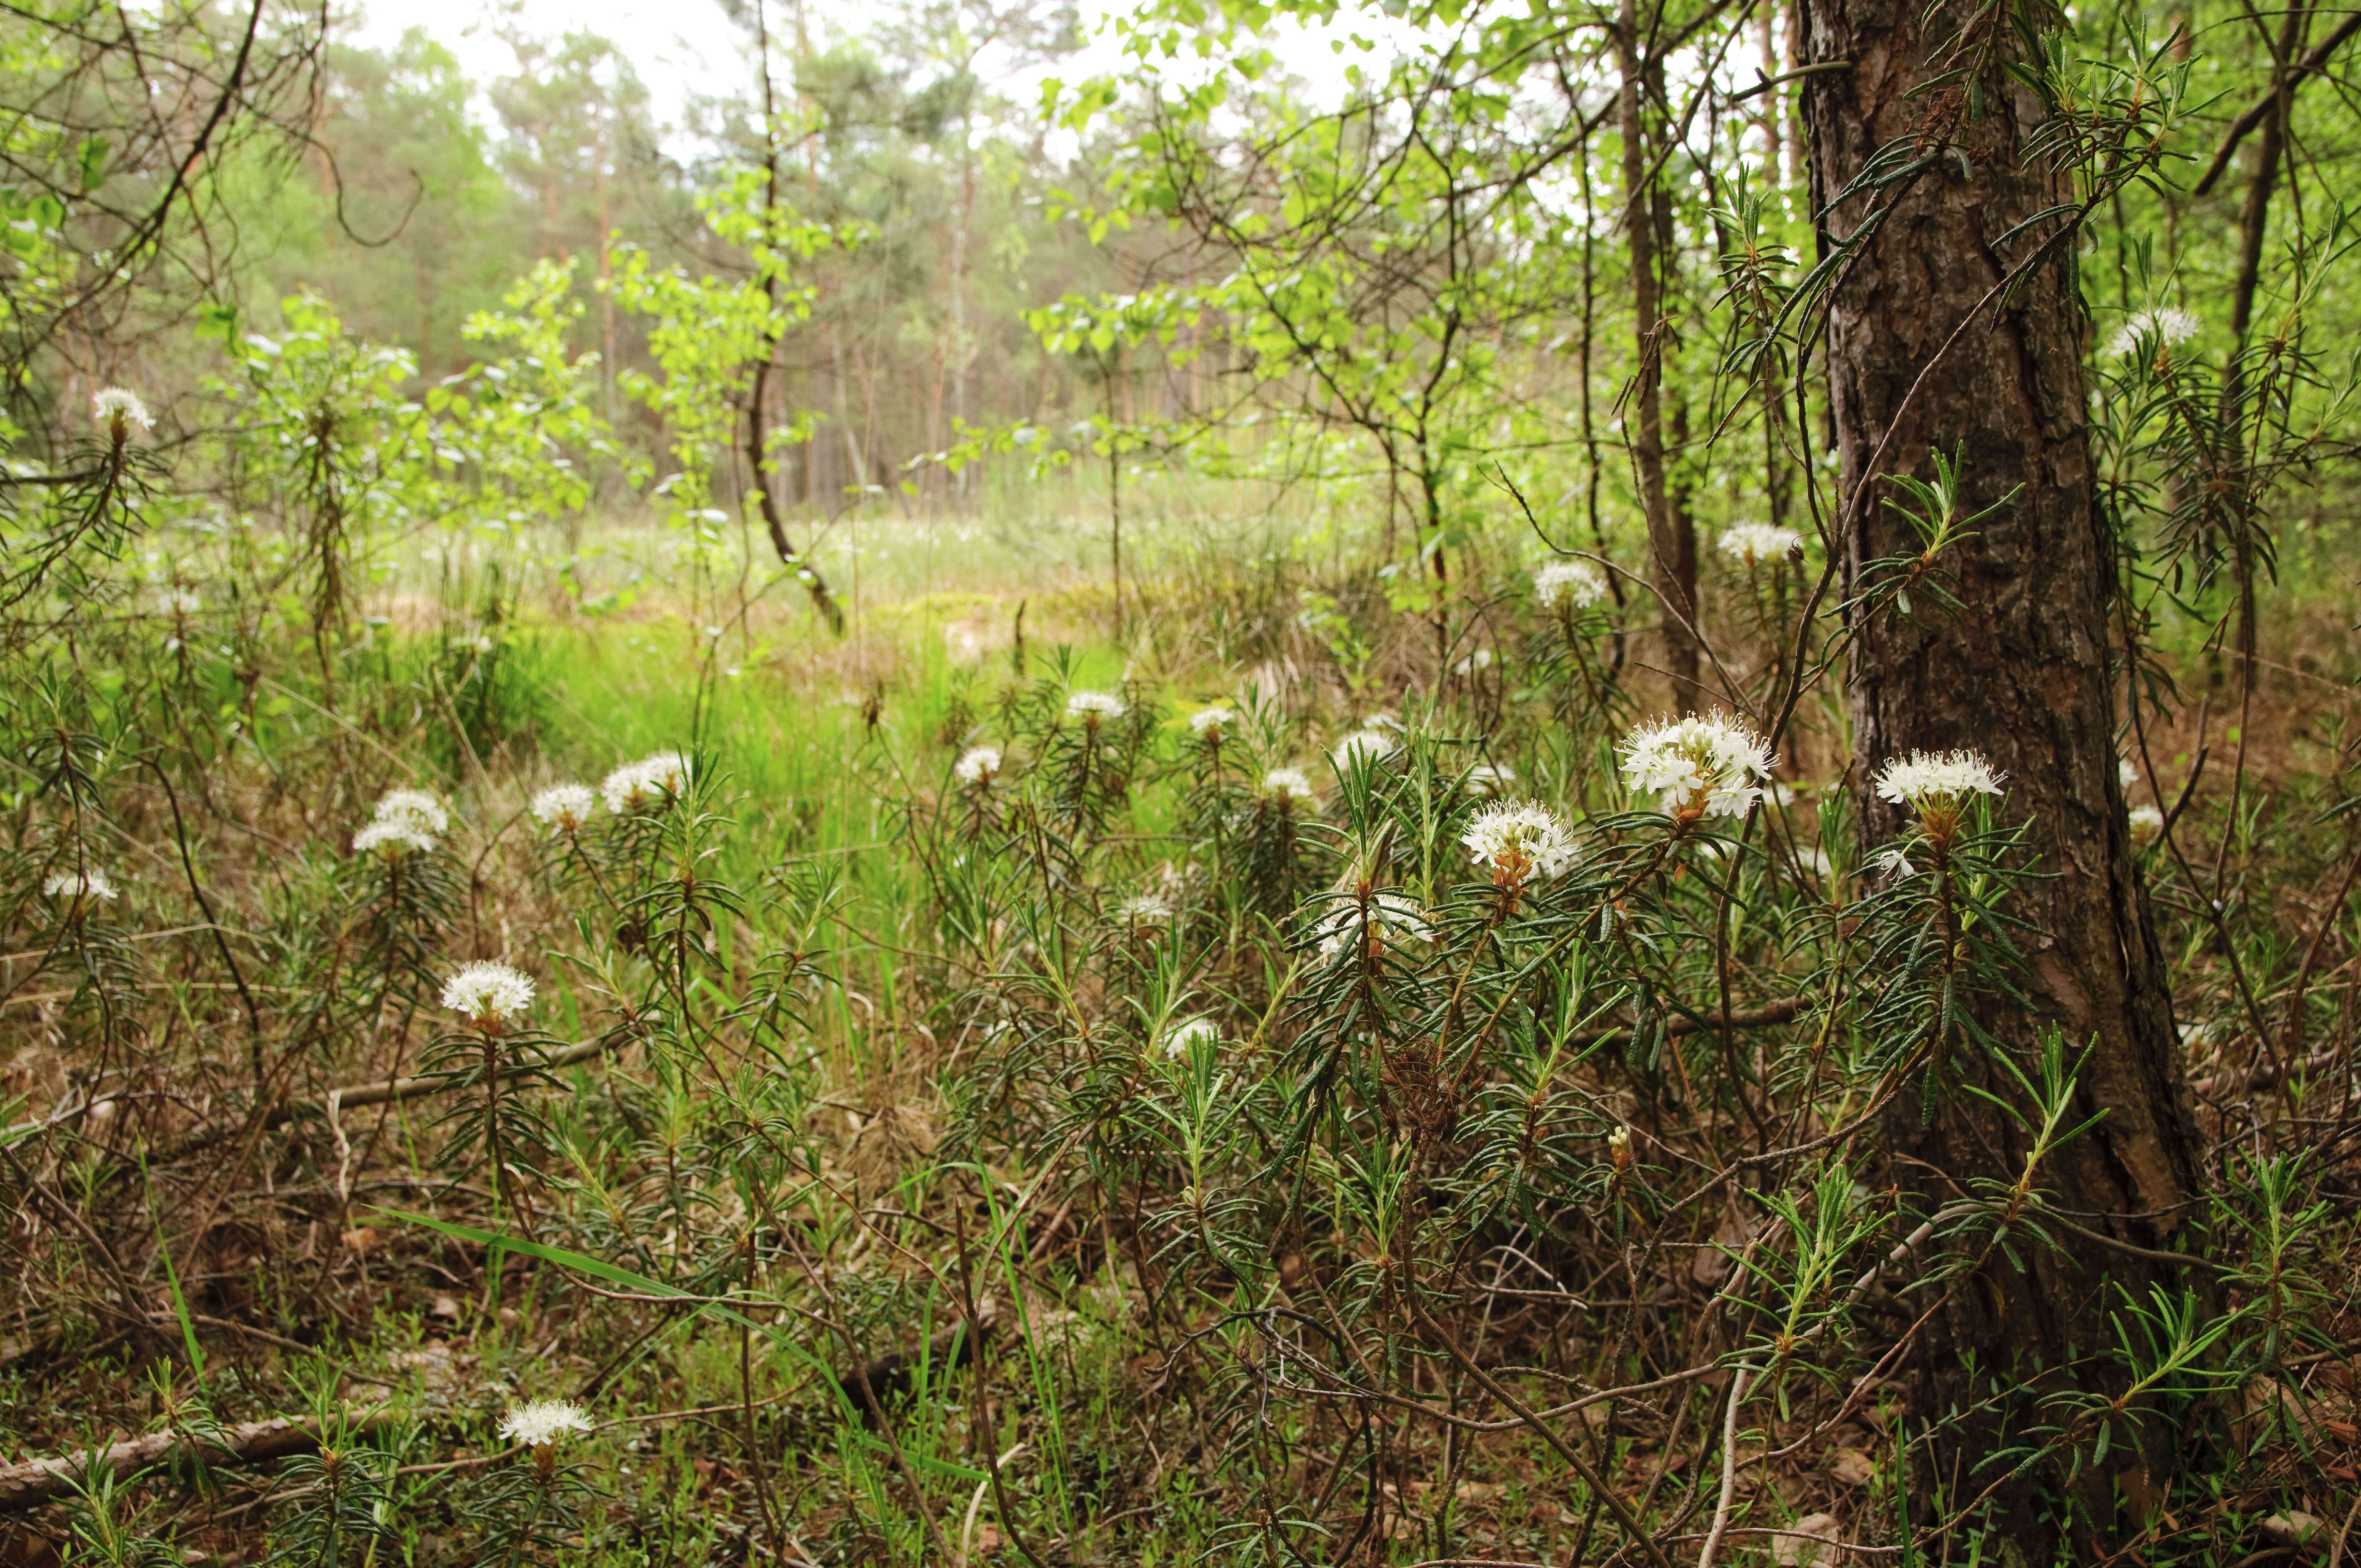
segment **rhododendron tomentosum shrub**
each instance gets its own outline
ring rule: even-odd
[[[1126,703],[1119,696],[1094,690],[1080,690],[1070,694],[1066,705],[1067,717],[1080,719],[1086,727],[1094,729],[1104,722],[1122,718],[1128,710]]]
[[[1217,1045],[1220,1037],[1218,1025],[1210,1018],[1201,1016],[1173,1026],[1166,1036],[1162,1049],[1165,1058],[1171,1060],[1186,1060],[1196,1049],[1212,1047]]]
[[[2202,328],[2202,320],[2191,312],[2176,307],[2160,307],[2136,312],[2125,320],[2109,340],[2108,355],[2124,358],[2137,354],[2145,345],[2155,345],[2153,366],[2160,370],[2169,367],[2169,348],[2195,339]]]
[[[1332,761],[1338,773],[1349,773],[1355,764],[1370,765],[1384,762],[1400,748],[1396,737],[1383,729],[1371,726],[1349,733],[1336,743],[1331,752]]]
[[[560,1400],[536,1400],[511,1409],[500,1425],[500,1434],[516,1444],[535,1448],[553,1445],[567,1432],[587,1432],[594,1430],[584,1409],[574,1404]]]
[[[1236,709],[1219,704],[1200,708],[1190,716],[1190,724],[1192,734],[1209,745],[1218,747],[1238,723],[1239,716]]]
[[[1623,741],[1621,770],[1634,793],[1655,795],[1662,811],[1682,827],[1706,817],[1744,817],[1761,796],[1773,762],[1766,743],[1743,723],[1718,712],[1703,718],[1694,715],[1635,728]]]
[[[1281,802],[1317,801],[1316,792],[1308,776],[1302,770],[1291,767],[1268,769],[1262,782],[1261,792],[1266,797]]]
[[[478,1028],[492,1033],[521,1016],[530,1005],[535,991],[531,979],[511,966],[495,960],[468,963],[452,975],[442,991],[442,1003]]]
[[[128,443],[135,429],[143,435],[153,429],[153,419],[143,400],[134,392],[118,386],[101,389],[93,397],[93,415],[112,445],[119,449]]]
[[[530,808],[533,816],[553,833],[566,837],[579,834],[592,818],[598,798],[589,787],[579,784],[566,783],[550,786],[534,795]]]
[[[1720,534],[1717,543],[1721,553],[1749,567],[1781,563],[1802,546],[1802,536],[1795,530],[1757,521],[1734,524]]]
[[[1920,751],[1888,763],[1879,773],[1874,793],[1886,802],[1905,806],[1914,812],[1919,830],[1939,850],[1948,848],[1957,835],[1963,816],[1976,795],[1999,796],[2006,776],[1995,771],[1982,756],[1970,750],[1941,753]]]
[[[1115,924],[1135,937],[1150,934],[1169,924],[1176,914],[1173,905],[1160,895],[1148,892],[1124,900],[1111,912]]]
[[[42,890],[45,896],[58,903],[68,919],[79,921],[93,912],[102,905],[115,901],[118,896],[117,887],[104,871],[89,870],[81,872],[63,872],[52,873],[44,879]]]
[[[1329,959],[1347,953],[1356,954],[1375,968],[1389,951],[1433,940],[1434,931],[1426,911],[1413,900],[1398,893],[1379,892],[1362,896],[1349,894],[1334,899],[1317,921],[1313,931],[1319,953]]]
[[[664,751],[615,769],[601,782],[600,790],[609,814],[622,816],[662,810],[686,791],[689,776],[689,761],[678,751]]]
[[[1594,607],[1608,596],[1608,586],[1602,574],[1589,563],[1578,560],[1554,560],[1543,565],[1534,575],[1533,598],[1536,606],[1563,615]]]
[[[989,788],[998,776],[1003,765],[1003,754],[996,746],[978,745],[964,751],[954,765],[954,776],[959,784],[972,788]]]
[[[516,1165],[547,1142],[547,1124],[527,1091],[559,1087],[548,1063],[547,1039],[522,1026],[535,994],[533,980],[505,962],[480,960],[463,965],[447,978],[441,991],[441,1004],[464,1021],[465,1028],[439,1035],[427,1050],[423,1067],[453,1099],[439,1124],[451,1129],[445,1157],[462,1158],[479,1145],[492,1166],[493,1187],[530,1231],[530,1220],[515,1191]]]
[[[1514,894],[1539,880],[1559,877],[1573,863],[1577,852],[1570,831],[1557,814],[1533,801],[1486,805],[1473,816],[1461,839],[1477,868],[1486,871],[1501,892]]]

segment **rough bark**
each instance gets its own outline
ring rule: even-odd
[[[2030,95],[1996,86],[1984,119],[1965,123],[1954,96],[1905,97],[1933,72],[1927,56],[1959,24],[1949,6],[1928,17],[1917,0],[1807,0],[1806,62],[1856,62],[1811,78],[1806,93],[1815,204],[1830,236],[1853,234],[1872,199],[1826,207],[1881,147],[1907,137],[1924,152],[1957,143],[1918,173],[1835,293],[1825,345],[1835,434],[1841,456],[1840,553],[1849,592],[1870,560],[1918,553],[1909,526],[1882,504],[1895,469],[1931,477],[1930,448],[1963,444],[1970,501],[1980,508],[2025,487],[1952,560],[1964,612],[1951,619],[1920,598],[1916,620],[1888,611],[1858,627],[1848,677],[1861,780],[1914,749],[1978,748],[2009,774],[2006,812],[2029,824],[2042,877],[2025,885],[2015,909],[2037,926],[2018,982],[2032,1007],[1989,1005],[1984,1021],[2010,1048],[2027,1052],[2047,1026],[2093,1050],[2078,1084],[2081,1106],[2108,1115],[2045,1168],[2046,1187],[2088,1227],[2135,1247],[2161,1248],[2194,1190],[2197,1138],[2188,1115],[2164,964],[2134,866],[2118,774],[2108,632],[2115,562],[2096,502],[2085,418],[2084,319],[2068,279],[2054,263],[1971,327],[1922,381],[1944,345],[2026,250],[1998,236],[2070,195],[2059,178],[2018,158],[2041,110]],[[1953,1294],[1915,1352],[1914,1422],[1971,1408],[2003,1379],[2105,1384],[2110,1311],[2155,1283],[2183,1284],[2172,1267],[2062,1230],[2063,1256],[2027,1252],[2022,1271],[1999,1257]],[[2148,1499],[2172,1463],[2167,1434],[2151,1422],[2140,1444],[2120,1445],[2061,1497],[2054,1471],[2002,1490],[1993,1525],[2039,1563],[2069,1534],[2086,1546],[2114,1530],[2115,1493]],[[1950,1091],[1923,1124],[1914,1092],[1889,1126],[1893,1180],[1929,1212],[1976,1177],[2015,1179],[2025,1140],[2015,1125],[1971,1095]],[[1931,1461],[1951,1507],[1993,1481],[1978,1465],[2001,1442],[1999,1414],[1949,1430]],[[1896,809],[1862,791],[1865,832],[1881,844],[1899,831]],[[1982,1062],[1968,1066],[1997,1091],[2004,1081]],[[2023,1407],[2007,1413],[2011,1436],[2023,1433]]]
[[[1637,368],[1630,390],[1631,448],[1647,527],[1651,561],[1650,577],[1659,601],[1662,656],[1676,709],[1695,706],[1698,696],[1699,652],[1695,633],[1697,572],[1695,535],[1687,517],[1675,510],[1667,491],[1662,405],[1664,315],[1659,265],[1660,187],[1650,166],[1642,105],[1643,89],[1661,70],[1660,62],[1642,59],[1642,31],[1631,0],[1624,0],[1615,36],[1620,78],[1619,109],[1624,181],[1622,221],[1625,228],[1635,314]]]

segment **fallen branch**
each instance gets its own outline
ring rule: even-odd
[[[284,1102],[272,1112],[267,1124],[277,1126],[296,1119],[327,1116],[332,1107],[341,1110],[400,1101],[440,1091],[450,1084],[448,1080],[434,1076],[412,1076],[353,1085],[333,1090],[324,1102],[294,1101]],[[599,1057],[613,1047],[612,1040],[606,1038],[564,1047],[548,1054],[546,1065],[554,1069]]]
[[[1797,996],[1775,1000],[1753,1008],[1733,1008],[1725,1014],[1707,1014],[1694,1018],[1680,1014],[1667,1019],[1664,1031],[1667,1038],[1680,1037],[1701,1030],[1719,1028],[1726,1021],[1730,1026],[1739,1028],[1774,1025],[1791,1022],[1807,1008],[1810,998]],[[1628,1021],[1578,1032],[1569,1037],[1568,1046],[1580,1049],[1620,1035],[1628,1035],[1635,1025]]]
[[[2189,1086],[2197,1096],[2209,1097],[2234,1089],[2260,1090],[2271,1088],[2284,1077],[2312,1077],[2336,1065],[2340,1054],[2333,1048],[2303,1058],[2291,1064],[2284,1076],[2276,1062],[2266,1062],[2246,1069],[2231,1069],[2192,1081]]]
[[[103,1468],[118,1478],[170,1461],[188,1459],[219,1463],[260,1464],[318,1447],[318,1428],[309,1420],[281,1418],[219,1429],[205,1434],[169,1431],[74,1454],[27,1461],[0,1469],[0,1512],[16,1512],[34,1508],[79,1492],[85,1477]],[[377,1430],[391,1422],[392,1411],[381,1408],[356,1416],[350,1429],[357,1433]]]
[[[409,1099],[442,1091],[450,1081],[436,1076],[411,1076],[360,1083],[332,1090],[324,1101],[282,1101],[271,1110],[264,1124],[273,1128],[302,1119],[325,1119],[332,1107],[339,1111]],[[45,1118],[13,1124],[0,1131],[0,1146],[9,1146],[32,1135],[90,1113],[101,1105],[109,1105],[122,1096],[102,1094]],[[560,1068],[603,1056],[622,1043],[612,1036],[561,1047],[548,1055],[547,1066]],[[226,1126],[202,1129],[156,1151],[155,1157],[170,1160],[203,1150],[232,1130]]]

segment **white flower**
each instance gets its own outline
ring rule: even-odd
[[[1312,800],[1316,798],[1316,791],[1303,770],[1290,767],[1282,767],[1269,770],[1264,777],[1262,787],[1264,794],[1293,800]]]
[[[2125,320],[2110,341],[2108,353],[2118,357],[2136,352],[2143,342],[2152,337],[2161,348],[2192,340],[2202,329],[2202,321],[2192,313],[2178,307],[2160,307],[2136,313]]]
[[[372,821],[356,833],[351,845],[356,854],[379,853],[388,861],[399,860],[407,852],[426,853],[434,850],[437,843],[435,837],[406,822]]]
[[[44,880],[43,894],[54,898],[62,897],[74,902],[91,899],[110,903],[118,897],[118,890],[105,873],[94,870],[84,872],[63,872],[52,873]]]
[[[1333,957],[1351,946],[1358,948],[1362,943],[1372,940],[1383,947],[1389,931],[1399,933],[1401,939],[1414,941],[1431,939],[1433,930],[1422,909],[1405,895],[1380,892],[1368,902],[1365,927],[1362,907],[1351,897],[1335,902],[1320,921],[1316,929],[1319,949],[1323,957]]]
[[[1495,662],[1495,655],[1490,648],[1483,646],[1460,659],[1455,666],[1455,672],[1462,675],[1468,675],[1490,668]]]
[[[1189,722],[1193,732],[1200,736],[1205,735],[1209,730],[1218,732],[1236,724],[1239,717],[1235,710],[1226,706],[1215,705],[1200,709],[1191,715]]]
[[[2119,785],[2127,790],[2139,780],[2140,774],[2136,766],[2127,758],[2119,758],[2118,773]]]
[[[1589,563],[1578,560],[1554,560],[1543,565],[1535,575],[1533,595],[1536,604],[1544,609],[1554,609],[1562,599],[1575,609],[1587,609],[1607,597],[1608,586],[1602,575]]]
[[[1477,812],[1461,838],[1476,864],[1491,869],[1497,879],[1515,886],[1561,875],[1573,862],[1577,852],[1570,831],[1554,813],[1534,801],[1492,804]]]
[[[570,1431],[588,1432],[594,1430],[585,1411],[574,1404],[557,1400],[534,1401],[510,1410],[499,1430],[501,1436],[515,1443],[536,1447],[555,1442],[562,1435]]]
[[[642,777],[650,786],[668,795],[677,796],[686,789],[689,773],[689,761],[678,751],[665,751],[653,753],[636,764]]]
[[[626,815],[638,810],[660,806],[685,789],[688,774],[688,761],[676,751],[661,751],[615,769],[603,780],[599,789],[610,814]]]
[[[159,591],[158,605],[160,613],[176,617],[194,614],[202,609],[202,599],[192,591],[179,587],[168,587]]]
[[[1744,817],[1763,792],[1753,780],[1768,778],[1773,762],[1765,742],[1742,723],[1718,712],[1703,718],[1694,715],[1635,728],[1623,742],[1621,769],[1631,787],[1639,793],[1655,793],[1665,813]]]
[[[389,792],[379,800],[373,813],[373,823],[405,828],[422,835],[439,836],[448,831],[448,814],[434,794],[421,790],[397,789]]]
[[[1470,768],[1466,775],[1466,784],[1470,788],[1482,795],[1492,795],[1499,794],[1503,785],[1514,783],[1517,776],[1512,769],[1505,764],[1479,763]]]
[[[966,750],[954,766],[954,776],[961,784],[972,785],[987,784],[996,776],[1003,764],[1003,754],[997,747],[981,745]]]
[[[2151,805],[2131,806],[2126,817],[2135,840],[2145,841],[2159,835],[2164,828],[2164,816],[2159,808]]]
[[[1162,923],[1172,918],[1175,910],[1168,901],[1156,894],[1142,894],[1127,900],[1117,905],[1113,914],[1118,922],[1129,926]]]
[[[1379,712],[1367,717],[1362,722],[1362,728],[1367,730],[1391,730],[1399,733],[1404,731],[1405,728],[1399,720],[1389,714]]]
[[[610,814],[626,815],[652,802],[654,793],[651,784],[642,773],[639,764],[635,762],[620,765],[605,777],[599,787],[605,804]]]
[[[1101,719],[1115,719],[1122,718],[1127,711],[1127,706],[1121,697],[1112,694],[1092,690],[1081,690],[1070,694],[1065,709],[1068,716],[1084,718],[1086,722],[1094,723]]]
[[[134,426],[144,433],[152,429],[154,421],[143,401],[135,392],[117,387],[101,389],[93,397],[93,412],[95,420],[112,432],[119,427],[125,430]]]
[[[1212,1019],[1201,1016],[1175,1026],[1167,1036],[1164,1046],[1164,1055],[1170,1059],[1180,1060],[1187,1058],[1198,1044],[1214,1045],[1218,1043],[1219,1028]]]
[[[1970,792],[1999,796],[2005,775],[1997,773],[1981,754],[1967,750],[1947,753],[1918,751],[1888,763],[1879,775],[1874,791],[1880,798],[1894,804],[1905,804],[1923,813],[1930,804],[1938,807],[1957,806]]]
[[[538,793],[531,803],[531,813],[545,826],[562,834],[576,834],[589,821],[597,799],[588,786],[566,782],[550,786]]]
[[[445,982],[441,994],[442,1004],[479,1025],[489,1021],[506,1022],[524,1011],[533,1000],[535,986],[530,978],[504,962],[477,961],[463,966]]]
[[[1916,874],[1916,869],[1899,844],[1888,846],[1871,854],[1867,861],[1867,870],[1897,881],[1906,879]]]
[[[1719,535],[1717,547],[1725,554],[1752,565],[1784,559],[1802,544],[1802,536],[1795,530],[1763,522],[1749,521],[1733,524]]]
[[[1356,756],[1370,763],[1380,762],[1392,755],[1399,748],[1399,743],[1392,735],[1375,728],[1365,728],[1347,735],[1332,749],[1332,756],[1338,771],[1349,771]]]

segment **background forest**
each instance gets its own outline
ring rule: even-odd
[[[532,3],[485,16],[514,70],[473,80],[436,38],[273,0],[28,0],[0,14],[0,1565],[1477,1564],[2340,1563],[2361,1548],[2361,540],[2355,532],[2356,12],[2021,0],[1151,1],[1098,15],[1018,0],[840,7],[723,0],[730,69],[659,94],[650,38],[600,38]]]

